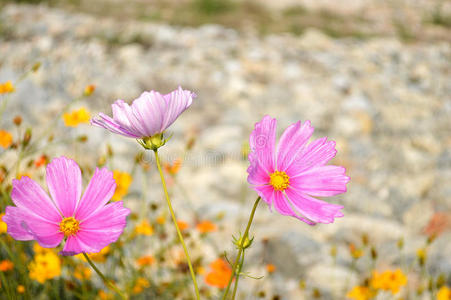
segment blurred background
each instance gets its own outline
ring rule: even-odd
[[[344,299],[347,290],[365,281],[373,270],[395,269],[404,266],[409,279],[407,299],[432,299],[427,291],[417,294],[419,288],[429,289],[421,274],[424,270],[432,278],[442,275],[451,284],[451,8],[451,1],[439,0],[252,0],[168,0],[164,1],[136,0],[24,0],[18,1],[0,0],[0,82],[16,81],[37,62],[41,63],[40,69],[19,82],[10,98],[1,128],[13,132],[13,118],[19,114],[37,134],[89,85],[96,86],[93,94],[74,103],[73,108],[86,107],[93,116],[98,112],[111,113],[110,104],[118,98],[131,102],[143,91],[152,89],[167,93],[180,86],[195,92],[198,96],[193,104],[169,130],[174,136],[161,152],[167,164],[182,159],[173,193],[174,204],[181,218],[194,224],[202,220],[212,220],[218,227],[194,256],[202,256],[207,266],[225,251],[233,258],[234,248],[230,236],[243,229],[256,195],[246,184],[246,143],[254,124],[267,114],[279,119],[279,130],[298,120],[310,120],[315,128],[314,138],[326,136],[337,142],[338,153],[332,164],[345,165],[351,178],[347,193],[327,200],[344,205],[345,216],[332,224],[310,227],[300,221],[272,213],[263,204],[259,207],[252,230],[255,241],[247,256],[246,269],[254,276],[266,275],[262,280],[246,278],[241,281],[238,299]],[[135,171],[125,204],[137,213],[141,203],[164,203],[155,166],[136,142],[84,124],[69,129],[61,119],[53,128],[56,145],[40,148],[36,153],[50,157],[66,155],[87,166],[108,156],[107,166],[131,173],[137,156],[148,164],[148,176]],[[427,249],[427,266],[417,265],[418,249]],[[15,159],[16,152],[9,151],[2,156],[2,165]],[[81,137],[84,143],[64,143],[65,139]],[[147,218],[144,210],[136,217]],[[44,170],[38,170],[36,177],[42,176]]]

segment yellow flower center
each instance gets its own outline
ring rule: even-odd
[[[290,182],[289,181],[289,177],[285,172],[281,171],[275,171],[274,173],[270,174],[270,183],[274,188],[274,189],[278,191],[282,191],[288,188]]]
[[[63,219],[60,224],[60,231],[63,232],[66,237],[72,235],[76,234],[79,230],[79,221],[72,217],[68,217]]]

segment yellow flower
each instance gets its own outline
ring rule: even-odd
[[[388,270],[382,273],[378,273],[377,271],[374,271],[371,281],[371,286],[375,289],[379,289],[389,291],[394,295],[398,293],[401,287],[407,284],[407,278],[405,274],[399,269],[393,271]]]
[[[25,291],[25,287],[22,285],[18,285],[16,290],[18,290],[16,291],[20,294],[23,294]]]
[[[416,253],[417,255],[418,260],[420,265],[423,266],[425,264],[427,257],[427,252],[425,248],[421,248],[419,249],[418,249]]]
[[[44,254],[48,252],[55,252],[50,248],[44,248],[40,246],[36,241],[33,245],[33,250],[36,255],[39,254]]]
[[[72,111],[73,112],[63,114],[63,119],[66,126],[72,127],[76,127],[81,123],[88,123],[90,119],[90,113],[86,110],[87,109],[83,107],[79,109]]]
[[[451,298],[451,289],[446,286],[442,286],[438,292],[437,295],[437,300],[450,300]]]
[[[77,265],[74,271],[74,277],[80,280],[89,280],[91,276],[91,269],[82,265]]]
[[[135,227],[135,233],[139,235],[144,235],[149,236],[153,234],[153,228],[149,223],[147,220],[143,220],[142,222]]]
[[[148,255],[140,257],[136,260],[137,264],[141,267],[146,266],[148,266],[154,263],[155,260],[153,256],[149,255]]]
[[[7,231],[7,225],[6,223],[2,221],[2,217],[6,214],[5,213],[1,213],[0,216],[0,234],[8,232]]]
[[[163,225],[164,223],[165,225],[166,219],[164,215],[159,215],[161,216],[158,216],[156,220],[157,224]]]
[[[98,262],[102,263],[106,261],[106,257],[110,250],[109,246],[105,246],[100,252],[96,253],[91,253],[87,254],[90,259],[96,262]],[[86,261],[85,257],[81,254],[78,254],[74,256],[84,261]]]
[[[357,300],[366,300],[370,299],[373,295],[373,294],[368,287],[362,286],[355,286],[353,289],[346,294],[346,297],[350,299]]]
[[[61,263],[59,258],[56,254],[51,251],[46,251],[46,252],[38,254],[34,257],[34,259],[29,265],[29,277],[43,284],[46,280],[51,279],[55,277],[60,276],[61,272]]]
[[[11,81],[7,81],[5,82],[0,84],[0,94],[11,93],[15,91],[15,88]]]
[[[144,278],[140,277],[137,279],[132,291],[133,291],[134,295],[135,294],[141,293],[144,289],[150,287],[150,284],[148,280]]]
[[[349,249],[351,256],[355,259],[359,259],[363,254],[363,250],[358,248],[352,243],[349,245]]]
[[[6,149],[12,144],[13,138],[11,134],[7,131],[3,130],[0,130],[0,146]]]
[[[113,201],[118,201],[122,199],[122,197],[126,195],[131,184],[132,180],[132,178],[130,174],[126,172],[122,172],[118,170],[114,170],[113,172],[113,176],[116,182],[117,187],[116,188],[115,192],[112,198]]]
[[[6,272],[12,270],[14,268],[14,264],[9,260],[4,260],[0,261],[0,272]]]
[[[204,275],[206,272],[205,268],[201,266],[199,266],[198,268],[197,266],[196,272],[197,274]]]
[[[108,300],[113,299],[113,296],[111,294],[107,293],[102,290],[101,289],[98,293],[98,298],[101,300]]]

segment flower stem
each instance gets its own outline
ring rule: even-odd
[[[234,287],[232,295],[232,300],[234,300],[236,295],[237,289],[238,288],[239,274],[241,270],[241,268],[244,263],[244,259],[245,253],[243,249],[243,251],[241,261],[238,266],[238,272],[234,285]]]
[[[122,299],[127,300],[128,298],[120,291],[118,287],[105,277],[100,270],[96,267],[87,254],[83,252],[83,255],[87,261],[90,265],[101,278],[107,287],[108,287],[117,293]]]
[[[192,279],[197,300],[199,300],[200,296],[196,278],[194,271],[188,251],[186,246],[181,232],[178,225],[174,210],[173,210],[171,202],[168,193],[164,177],[162,170],[160,161],[157,150],[154,150],[156,161],[157,166],[160,175],[165,196],[169,210],[171,214],[174,225],[176,229],[179,240],[182,245],[187,261]]]
[[[239,251],[232,268],[232,273],[227,286],[221,299],[225,300],[230,289],[231,284],[236,274],[236,276],[238,281],[239,276],[240,264],[241,257],[244,251],[244,247],[243,247],[245,242],[248,237],[249,232],[254,216],[255,212],[260,200],[261,200],[261,197],[258,197],[255,202],[249,218],[248,223],[243,236],[240,243],[239,247]]]

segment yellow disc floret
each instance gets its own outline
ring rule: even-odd
[[[289,177],[285,172],[281,171],[275,171],[274,173],[270,174],[270,183],[274,188],[275,190],[279,191],[283,191],[287,188],[288,188],[290,182],[289,181]]]
[[[75,235],[79,230],[79,221],[72,217],[68,217],[63,219],[60,224],[60,231],[63,232],[65,236]]]

